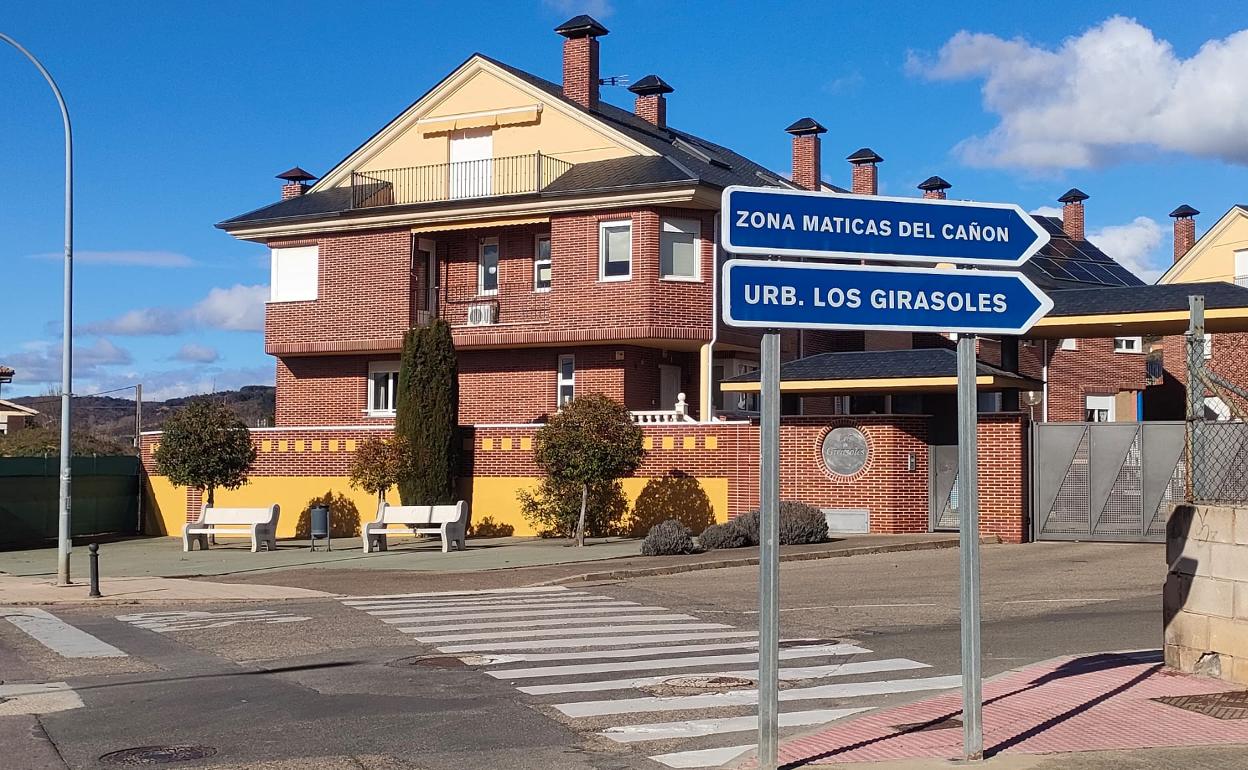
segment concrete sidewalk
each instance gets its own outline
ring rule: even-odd
[[[1161,700],[1243,690],[1230,683],[1164,670],[1159,651],[1119,653],[1064,658],[1019,669],[984,682],[984,749],[993,766],[1002,768],[1083,767],[1070,761],[1048,765],[1027,755],[1080,755],[1084,752],[1134,752],[1140,749],[1173,749],[1248,744],[1248,719],[1239,718],[1233,705],[1202,714]],[[961,695],[956,691],[823,728],[780,745],[780,764],[785,767],[889,762],[884,766],[872,764],[863,767],[922,768],[947,767],[962,754]]]
[[[101,597],[90,599],[88,582],[81,579],[75,584],[62,587],[45,577],[27,577],[0,575],[0,605],[53,605],[57,604],[167,602],[240,600],[272,600],[318,598],[333,595],[325,592],[293,587],[262,585],[249,585],[152,577],[126,577],[101,579]]]

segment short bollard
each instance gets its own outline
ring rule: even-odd
[[[93,598],[102,596],[99,586],[99,545],[96,543],[92,543],[88,546],[89,550],[90,584],[89,597]]]

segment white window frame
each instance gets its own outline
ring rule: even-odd
[[[551,249],[553,249],[553,242],[549,233],[537,234],[534,239],[533,284],[533,291],[536,293],[543,293],[550,292],[553,285],[553,266],[551,257],[541,258],[540,254],[539,243],[544,240],[549,244]],[[539,286],[539,275],[541,267],[544,263],[551,274],[550,285],[543,287]]]
[[[1116,397],[1112,395],[1085,395],[1085,419],[1088,411],[1104,411],[1107,415],[1107,420],[1084,420],[1092,422],[1112,422],[1116,421]]]
[[[478,296],[493,296],[498,294],[501,281],[501,250],[497,236],[479,239],[478,252],[478,279],[477,292]],[[495,288],[486,290],[485,286],[486,268],[484,261],[485,250],[487,246],[494,246],[495,250],[494,278]]]
[[[603,221],[598,223],[599,249],[599,282],[606,282],[629,281],[632,277],[633,253],[633,223],[631,219],[619,220]],[[606,276],[607,254],[607,246],[608,242],[606,235],[607,228],[627,227],[629,236],[629,247],[628,270],[627,274],[618,276]]]
[[[701,221],[696,219],[670,218],[663,218],[660,222],[659,248],[660,252],[660,276],[661,280],[677,282],[701,282],[701,254],[702,250]],[[687,275],[668,274],[663,272],[663,243],[664,235],[669,232],[692,233],[694,237],[693,242],[694,258],[692,275]]]
[[[1248,249],[1240,249],[1233,252],[1233,265],[1234,275],[1233,282],[1239,286],[1248,286]]]
[[[1205,332],[1202,343],[1204,360],[1210,360],[1213,356],[1213,335]]]
[[[1059,343],[1059,349],[1065,351],[1073,351],[1078,349],[1078,343],[1077,338],[1062,338]]]
[[[571,398],[575,399],[575,376],[576,368],[574,354],[563,354],[558,357],[556,372],[556,408],[561,409],[564,404],[562,397],[562,391],[565,386],[571,387],[572,391]],[[572,374],[571,378],[565,378],[563,375],[564,364],[566,360],[572,363]]]
[[[310,301],[318,299],[319,289],[319,245],[271,248],[271,259],[270,302]]]
[[[1143,346],[1142,337],[1138,336],[1129,336],[1125,337],[1114,337],[1114,353],[1139,354],[1143,353]]]
[[[369,364],[367,392],[367,403],[365,411],[369,416],[392,416],[396,414],[397,402],[398,376],[400,369],[400,361],[394,360],[392,361],[374,361]],[[379,409],[374,407],[375,401],[375,375],[384,374],[394,375],[390,378],[391,388],[389,394],[390,407]]]

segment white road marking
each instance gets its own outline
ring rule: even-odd
[[[652,711],[674,711],[691,709],[757,705],[758,690],[740,690],[697,695],[662,697],[653,696],[627,699],[591,701],[557,704],[553,707],[569,717],[586,717]],[[778,698],[782,702],[801,700],[857,697],[895,693],[955,688],[961,684],[961,676],[951,676],[829,685],[781,690]]]
[[[631,725],[608,728],[598,734],[618,743],[625,743],[697,737],[758,729],[758,716],[751,715],[738,717],[703,719],[672,722]],[[779,714],[778,722],[780,727],[806,726],[823,724],[866,711],[870,711],[872,707],[813,710]]]
[[[500,679],[512,679],[578,675],[667,668],[678,668],[733,664],[757,663],[758,652],[727,655],[697,656],[691,657],[590,664],[550,666],[488,671],[488,675]],[[802,646],[782,649],[778,652],[781,660],[842,655],[853,655],[869,653],[868,649],[848,644]],[[567,659],[571,655],[549,658],[553,660]],[[591,659],[603,656],[599,654],[589,654]]]
[[[665,614],[655,615],[651,614],[634,616],[623,614],[618,614],[601,618],[569,617],[551,619],[496,622],[469,622],[407,628],[402,628],[397,630],[408,632],[418,629],[425,632],[431,632],[480,629],[484,630],[514,628],[529,628],[541,626],[561,626],[601,622],[624,621],[653,621],[700,620],[694,616],[683,614]],[[387,619],[386,623],[412,622]]]
[[[41,609],[31,607],[13,608],[0,608],[0,614],[19,629],[54,652],[66,658],[111,658],[128,657],[127,653],[116,647],[101,640],[96,637],[69,624],[52,614]]]
[[[479,643],[438,647],[439,651],[450,654],[454,653],[575,648],[579,647],[622,646],[668,642],[739,638],[756,638],[756,632],[716,632],[678,633],[632,636],[624,636],[602,639],[551,639],[525,642]]]
[[[1045,599],[1015,600],[1009,600],[1001,602],[1001,604],[1019,604],[1042,603],[1089,603],[1113,601],[1113,599],[1105,598],[1089,597],[1091,598],[1067,598]]]
[[[695,768],[718,767],[756,748],[754,744],[669,753],[649,757],[650,759],[672,768]]]
[[[660,646],[645,646],[616,650],[598,650],[575,652],[506,654],[474,656],[470,659],[477,665],[499,665],[517,662],[537,662],[575,660],[589,660],[639,658],[650,656],[673,654],[684,654],[694,652],[721,651],[756,648],[758,642],[746,641],[724,643]],[[648,663],[653,663],[658,661],[641,661]]]
[[[617,600],[597,600],[591,604],[584,601],[571,601],[560,599],[525,605],[518,605],[510,603],[494,604],[437,606],[431,607],[423,606],[413,607],[391,606],[375,609],[364,609],[371,615],[384,616],[401,614],[410,615],[433,615],[458,611],[469,613],[485,613],[489,611],[538,611],[551,608],[611,608],[639,606],[637,602]]]
[[[507,604],[515,606],[522,606],[545,602],[560,601],[571,603],[578,601],[599,600],[610,600],[612,597],[570,591],[556,594],[526,596],[512,599],[498,596],[489,596],[473,598],[461,598],[442,600],[412,600],[404,599],[390,600],[344,601],[343,604],[365,610],[392,607],[466,607],[483,604]]]
[[[538,695],[630,689],[644,686],[661,684],[675,677],[691,675],[732,677],[757,680],[759,673],[757,669],[747,670],[707,672],[669,672],[663,675],[635,678],[521,687],[516,688],[525,694]],[[931,666],[908,659],[884,659],[886,660],[854,662],[817,666],[781,668],[778,673],[780,681],[793,681],[927,668]]]
[[[566,617],[556,622],[549,617],[559,618],[563,613],[556,614],[550,611],[538,611],[534,614],[549,624],[567,624],[604,622],[617,620],[647,620],[668,616],[652,614],[663,608],[637,607],[615,607],[580,613],[573,617]],[[447,617],[465,618],[463,615],[429,617],[425,616],[397,615],[377,618],[383,622],[392,625],[399,625],[430,621],[437,623],[445,623]],[[487,615],[468,615],[470,622],[462,622],[457,625],[463,628],[477,628],[506,627],[499,623],[490,621],[489,618],[499,617],[501,613],[491,613]],[[536,625],[539,621],[529,619],[518,623],[517,625]],[[524,618],[532,617],[529,613],[515,613]],[[511,615],[502,615],[506,618]],[[379,613],[369,613],[375,615]]]
[[[511,595],[567,592],[568,588],[561,586],[541,586],[537,587],[505,588],[452,591],[408,593],[380,595],[358,596],[349,597],[344,603],[349,605],[361,601],[432,597],[473,597],[483,595]]]
[[[0,716],[29,715],[51,713],[73,709],[82,708],[84,704],[79,695],[64,681],[38,684],[18,684],[0,685]]]
[[[470,619],[515,618],[534,618],[579,615],[600,615],[604,613],[615,613],[621,611],[622,606],[600,606],[592,608],[565,608],[535,609],[519,611],[507,611],[483,613],[461,613],[434,615],[415,615],[403,614],[400,616],[411,621],[450,621]],[[633,607],[633,612],[666,612],[668,608],[656,607]],[[376,616],[385,614],[398,617],[397,611],[382,611],[369,614]]]
[[[308,621],[310,617],[277,612],[273,610],[251,610],[230,612],[184,611],[172,611],[141,613],[117,616],[118,620],[159,633],[227,627],[246,623],[269,624],[277,624]]]
[[[730,625],[715,623],[659,623],[636,625],[605,625],[585,627],[562,628],[554,630],[542,629],[526,631],[520,630],[481,633],[465,632],[446,635],[424,636],[415,636],[418,641],[429,643],[497,639],[515,639],[548,636],[553,632],[569,636],[580,636],[596,634],[610,634],[643,632],[690,631],[734,628]],[[408,633],[417,634],[424,633],[423,628],[399,629]]]

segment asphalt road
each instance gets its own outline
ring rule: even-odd
[[[129,653],[125,658],[67,660],[0,621],[0,683],[64,681],[82,698],[83,708],[33,715],[0,716],[0,757],[19,757],[18,769],[115,767],[98,759],[109,752],[140,746],[201,743],[217,750],[215,757],[171,766],[222,768],[543,768],[660,768],[646,757],[710,750],[752,740],[751,732],[620,742],[595,734],[688,720],[750,718],[748,700],[677,709],[649,698],[691,692],[659,689],[595,690],[623,677],[749,669],[749,634],[757,624],[756,568],[734,568],[571,587],[580,599],[608,608],[599,620],[634,630],[626,613],[673,615],[672,623],[712,627],[666,645],[721,647],[698,655],[726,655],[733,660],[693,666],[689,658],[675,658],[671,669],[653,670],[677,653],[641,652],[613,639],[646,631],[619,630],[602,645],[575,652],[546,644],[544,626],[579,623],[575,600],[555,597],[554,610],[532,613],[548,594],[510,594],[501,608],[489,594],[463,599],[447,610],[440,599],[319,600],[186,606],[92,606],[54,609],[59,619]],[[812,713],[895,704],[930,694],[914,682],[943,686],[959,671],[957,551],[945,550],[786,563],[782,569],[782,636],[809,673],[784,686],[798,690],[793,707]],[[985,674],[990,675],[1062,654],[1159,647],[1161,637],[1160,588],[1166,570],[1160,545],[1038,544],[983,548]],[[625,669],[524,679],[522,670],[569,663]],[[437,655],[446,642],[418,642],[445,627],[445,636],[491,652]],[[867,697],[853,693],[884,681],[894,689]],[[813,697],[799,692],[830,685],[849,687]],[[849,663],[865,666],[860,673],[826,672]],[[433,654],[441,660],[411,666],[407,658]],[[178,617],[153,613],[189,611],[209,614]],[[480,622],[464,607],[481,603]],[[584,692],[551,693],[565,684]],[[737,634],[727,642],[701,638]],[[361,595],[347,582],[338,591]]]

